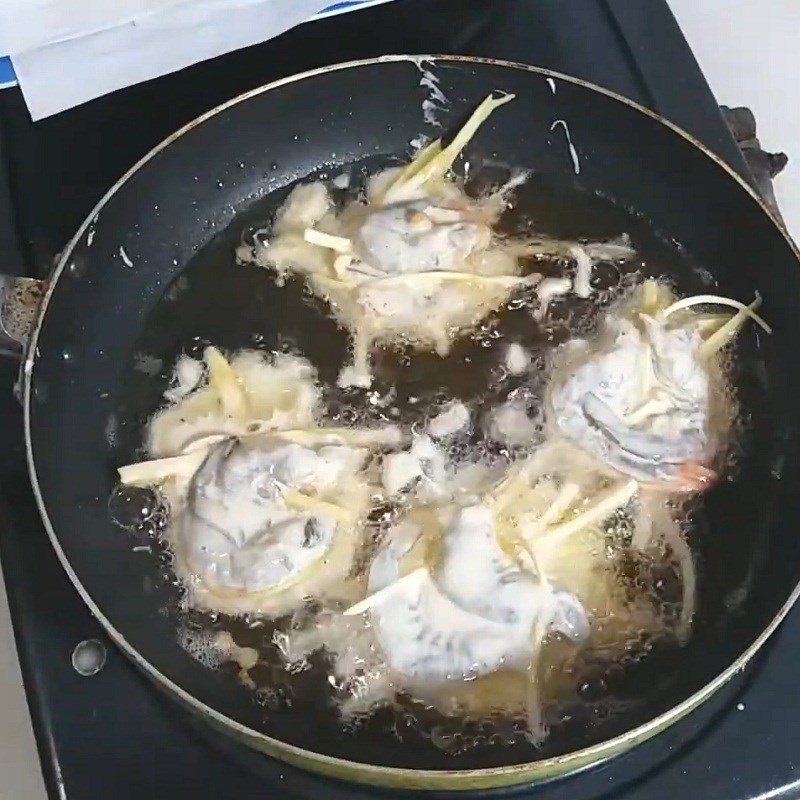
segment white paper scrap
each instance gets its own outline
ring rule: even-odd
[[[10,51],[19,83],[33,120],[46,117],[121,88],[154,78],[210,58],[266,41],[332,6],[332,0],[118,0],[104,5],[92,0],[0,0],[0,51]],[[335,10],[351,10],[377,4],[369,0],[363,3],[334,3]],[[14,19],[19,16],[10,29],[7,21]]]
[[[150,13],[157,12],[187,0],[115,0],[106,4],[95,0],[64,0],[57,2],[50,0],[4,0],[0,5],[0,54],[16,54],[50,43],[72,39],[122,24]]]

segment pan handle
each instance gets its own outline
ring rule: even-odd
[[[47,281],[31,278],[0,275],[0,354],[20,358],[25,350],[26,343],[37,316],[39,306],[47,287]]]

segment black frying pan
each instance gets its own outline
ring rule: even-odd
[[[714,155],[668,122],[622,98],[577,80],[522,65],[448,56],[434,59],[442,90],[452,103],[442,122],[453,131],[478,101],[494,88],[514,92],[518,98],[490,118],[467,148],[466,158],[476,162],[495,160],[536,170],[529,199],[545,232],[566,236],[601,236],[629,230],[654,275],[668,271],[687,292],[718,284],[721,293],[747,300],[758,288],[775,335],[766,340],[743,336],[736,377],[748,422],[736,477],[708,493],[692,543],[702,570],[695,633],[688,647],[655,656],[622,681],[623,712],[554,733],[543,748],[487,746],[452,756],[411,735],[401,744],[380,716],[359,733],[343,733],[321,696],[298,697],[291,711],[267,711],[227,673],[210,671],[192,659],[176,641],[176,592],[157,556],[131,553],[132,543],[109,519],[107,505],[117,466],[135,458],[144,420],[156,408],[166,375],[176,354],[208,340],[230,350],[257,342],[273,348],[285,334],[315,357],[324,380],[332,380],[344,355],[344,336],[293,287],[278,288],[267,272],[232,265],[232,250],[244,228],[264,218],[289,183],[323,169],[333,174],[352,161],[374,166],[409,153],[409,140],[424,130],[418,58],[392,57],[322,69],[263,87],[215,109],[172,136],[135,166],[103,199],[67,247],[54,274],[32,334],[23,372],[26,434],[32,483],[51,541],[76,587],[117,644],[154,680],[213,723],[268,754],[339,777],[395,786],[465,788],[518,783],[564,773],[612,756],[657,732],[699,704],[747,662],[795,601],[800,570],[797,479],[796,398],[800,380],[800,292],[797,251],[751,189]],[[566,120],[578,160],[576,168],[561,126],[550,129],[556,119]],[[489,377],[477,362],[465,384],[483,385]],[[446,382],[447,372],[433,363],[425,374]],[[179,288],[186,295],[167,305]]]

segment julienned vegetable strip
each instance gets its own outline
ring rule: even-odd
[[[353,516],[350,510],[329,501],[305,494],[299,491],[288,491],[283,494],[282,498],[286,506],[293,510],[303,512],[309,511],[323,516],[332,518],[338,522],[353,523]]]
[[[480,126],[491,114],[495,109],[514,99],[515,95],[511,94],[506,94],[496,98],[490,95],[485,98],[473,113],[465,124],[449,144],[407,179],[401,182],[398,180],[387,192],[387,200],[400,189],[411,190],[419,188],[431,179],[444,176],[450,168],[461,151],[475,134]]]
[[[342,615],[349,616],[354,616],[363,613],[382,600],[400,586],[420,579],[428,570],[424,567],[420,567],[383,588],[375,592],[364,599],[345,610]]]
[[[762,320],[753,313],[761,305],[761,299],[759,295],[746,309],[741,309],[700,345],[698,353],[701,359],[707,359],[731,341],[745,323],[748,317],[753,317],[757,320]],[[767,332],[772,332],[767,326]]]
[[[226,359],[217,348],[210,346],[204,351],[204,359],[208,367],[209,377],[209,385],[218,395],[223,413],[235,419],[243,419],[247,417],[247,397],[238,377]]]
[[[304,240],[309,243],[327,248],[343,254],[352,252],[352,243],[350,239],[325,233],[312,228],[306,228],[304,231]]]
[[[455,271],[439,271],[433,271],[399,274],[382,277],[363,282],[359,287],[393,284],[422,283],[426,281],[447,281],[492,284],[510,287],[538,282],[540,275],[522,277],[506,275],[482,275],[475,273]]]
[[[180,455],[140,462],[120,467],[118,471],[121,483],[128,485],[154,485],[174,477],[189,478],[199,469],[206,457],[210,448],[234,434],[219,433],[203,436],[189,443]],[[269,422],[255,421],[258,429],[238,434],[239,439],[270,433],[276,437],[299,443],[345,444],[357,447],[399,446],[403,439],[401,432],[394,426],[363,430],[340,428],[318,428],[274,430]]]
[[[617,509],[626,504],[636,493],[638,489],[638,482],[633,479],[616,486],[597,496],[591,506],[571,520],[548,527],[544,532],[542,541],[561,540],[580,530],[604,519]]]
[[[578,484],[568,481],[563,484],[552,504],[548,507],[537,521],[538,525],[547,526],[557,521],[569,508],[580,493],[580,488]]]
[[[698,295],[684,298],[675,302],[659,313],[660,318],[665,319],[673,313],[698,305],[723,305],[738,309],[755,322],[767,333],[771,335],[771,327],[759,316],[754,312],[753,307],[758,308],[761,301],[760,295],[756,294],[756,300],[750,306],[733,299],[715,295]]]
[[[541,657],[546,637],[553,619],[552,606],[549,605],[537,618],[532,628],[532,650],[528,667],[528,689],[526,697],[526,715],[528,732],[537,741],[543,739],[546,735],[546,730],[543,723],[542,713],[539,670]]]
[[[404,167],[396,178],[377,201],[381,202],[391,190],[393,186],[399,185],[407,181],[424,167],[434,158],[438,156],[442,151],[441,139],[436,139],[428,144],[418,152],[411,162]]]
[[[206,449],[203,448],[183,455],[141,462],[121,467],[117,470],[122,484],[136,486],[145,486],[157,484],[174,477],[190,478],[202,464],[206,457]]]
[[[299,443],[338,444],[347,444],[353,446],[397,446],[403,443],[403,435],[397,427],[390,425],[372,429],[326,428],[288,429],[276,431],[274,436]]]

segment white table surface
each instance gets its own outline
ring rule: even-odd
[[[730,106],[747,105],[755,112],[761,144],[767,150],[784,150],[790,157],[789,165],[776,181],[776,194],[790,232],[800,240],[800,0],[668,0],[719,102]],[[45,800],[45,793],[21,681],[4,588],[0,585],[0,742],[0,800]]]
[[[800,240],[800,0],[668,0],[671,7],[719,103],[730,106],[747,105],[755,112],[760,143],[766,151],[786,151],[790,163],[775,181],[776,197],[789,230],[796,240]]]

